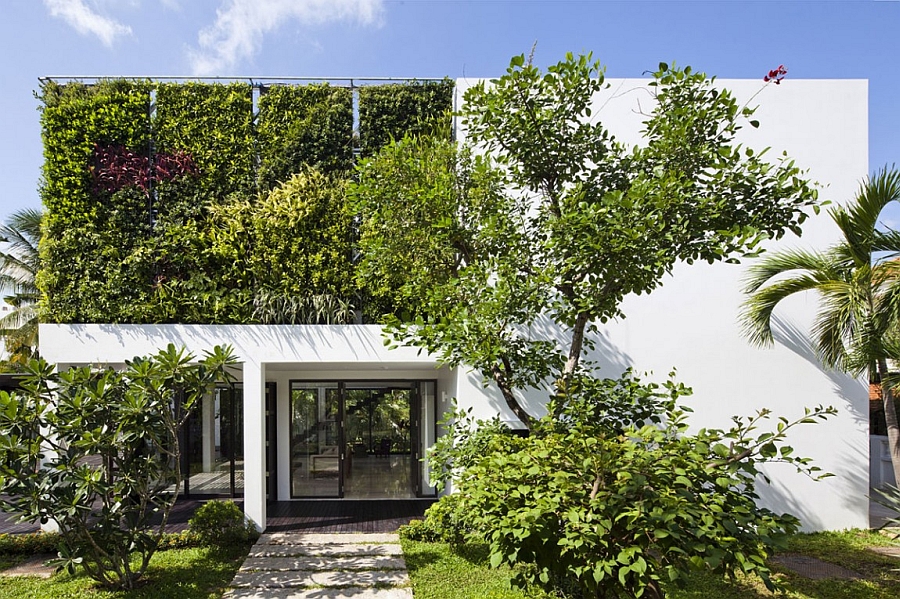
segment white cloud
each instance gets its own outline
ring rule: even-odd
[[[284,22],[295,21],[305,25],[314,25],[328,22],[345,21],[366,25],[377,24],[380,20],[383,8],[383,0],[225,0],[222,7],[217,10],[217,18],[214,24],[200,31],[198,38],[199,49],[189,51],[193,70],[195,75],[223,74],[225,70],[233,68],[240,60],[251,57],[259,51],[265,34],[276,29]]]
[[[132,31],[130,27],[115,20],[102,15],[93,8],[87,4],[85,0],[43,0],[51,16],[61,18],[82,35],[95,35],[106,47],[111,47],[117,38],[121,36],[130,35]]]

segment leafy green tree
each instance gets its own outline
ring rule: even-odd
[[[81,368],[60,372],[41,359],[27,362],[20,390],[13,393],[0,392],[0,509],[18,515],[22,521],[56,522],[61,535],[60,564],[72,569],[80,564],[90,577],[109,588],[132,589],[145,572],[159,544],[183,480],[179,434],[192,410],[217,381],[229,380],[228,368],[236,362],[229,347],[218,346],[197,362],[194,355],[170,345],[153,356],[128,361],[124,370]]]
[[[833,207],[829,212],[842,235],[842,239],[824,251],[786,250],[768,255],[750,267],[746,290],[751,295],[745,304],[744,323],[747,336],[757,345],[771,345],[773,341],[772,319],[775,308],[784,299],[799,292],[815,291],[822,301],[813,329],[816,349],[825,365],[857,375],[868,373],[872,382],[883,382],[883,404],[895,477],[900,481],[900,431],[888,368],[888,360],[900,359],[900,264],[895,260],[900,253],[900,233],[892,230],[881,231],[877,228],[879,216],[888,203],[900,200],[900,170],[884,168],[864,182],[851,205]]]
[[[0,320],[0,333],[4,339],[9,362],[15,366],[19,366],[37,354],[38,330],[37,305],[39,294],[35,280],[40,263],[38,244],[41,238],[42,212],[34,209],[22,209],[10,215],[6,224],[0,225],[0,242],[6,244],[0,255],[0,291],[5,294],[4,300],[13,309]]]
[[[451,365],[469,364],[497,385],[512,412],[529,427],[535,423],[519,401],[519,390],[554,380],[559,391],[578,370],[583,353],[591,346],[595,322],[623,316],[618,306],[626,295],[652,292],[679,262],[735,260],[734,256],[756,254],[761,240],[798,230],[818,194],[786,156],[772,161],[735,141],[742,124],[755,125],[752,108],[740,106],[730,92],[717,88],[706,75],[661,64],[649,85],[656,101],[644,122],[642,145],[631,147],[615,139],[592,108],[593,98],[604,88],[603,69],[589,56],[569,56],[543,73],[520,56],[513,58],[506,74],[489,85],[479,84],[467,90],[460,119],[470,141],[484,149],[498,171],[491,174],[482,160],[468,170],[447,171],[470,160],[465,149],[456,155],[421,142],[419,149],[405,141],[362,164],[352,193],[363,215],[360,268],[368,279],[397,280],[396,264],[409,264],[417,255],[437,257],[436,267],[404,269],[399,296],[416,299],[415,319],[393,319],[395,342],[423,347]],[[547,318],[565,334],[562,343],[537,323]]]

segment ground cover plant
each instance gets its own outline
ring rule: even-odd
[[[129,590],[113,590],[98,588],[97,583],[79,567],[72,573],[62,571],[47,580],[33,577],[15,577],[3,578],[0,582],[0,599],[73,599],[88,596],[98,599],[208,599],[221,597],[233,578],[248,551],[249,544],[234,544],[226,548],[202,548],[198,547],[166,550],[155,553],[140,584]]]
[[[167,520],[182,483],[180,435],[185,422],[198,401],[218,382],[229,380],[229,368],[235,361],[230,349],[217,346],[201,359],[172,345],[152,356],[128,361],[123,370],[80,368],[59,372],[41,359],[27,363],[19,392],[0,392],[0,508],[30,522],[54,521],[60,529],[59,564],[74,572],[76,565],[104,587],[133,589],[146,572],[166,530]]]
[[[694,572],[685,579],[682,586],[668,583],[664,585],[670,599],[708,599],[712,597],[726,597],[730,599],[760,599],[778,596],[795,599],[890,599],[900,593],[900,559],[879,555],[868,548],[875,546],[898,546],[887,537],[868,531],[849,531],[837,533],[796,534],[787,541],[786,552],[820,559],[849,568],[861,575],[859,579],[851,580],[830,579],[812,580],[776,564],[772,564],[773,575],[784,589],[775,595],[758,580],[738,574],[732,582],[707,572]],[[542,599],[547,596],[537,589],[520,590],[512,587],[510,581],[516,572],[508,568],[491,568],[486,545],[468,545],[459,550],[447,543],[415,541],[404,538],[402,542],[415,596],[427,599]]]

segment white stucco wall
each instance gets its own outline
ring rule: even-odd
[[[775,312],[780,327],[774,348],[761,349],[750,346],[741,334],[738,318],[744,297],[741,282],[750,260],[741,265],[714,264],[681,265],[651,295],[627,297],[622,307],[626,317],[606,326],[594,357],[611,377],[630,366],[660,381],[675,367],[678,379],[695,390],[687,402],[695,411],[693,426],[729,428],[732,414],[749,415],[764,407],[792,419],[803,414],[804,406],[833,405],[841,412],[824,424],[800,427],[790,435],[790,443],[800,455],[812,456],[820,467],[836,476],[816,483],[786,468],[769,468],[774,484],[760,487],[765,505],[800,516],[806,530],[868,527],[868,402],[866,385],[846,375],[824,369],[812,353],[808,332],[818,306],[816,297],[810,294],[787,301]],[[719,80],[717,84],[732,90],[740,101],[759,105],[754,118],[761,122],[758,130],[747,126],[740,133],[740,140],[757,150],[767,147],[773,160],[785,150],[820,186],[820,197],[839,204],[851,200],[868,170],[868,143],[867,80],[795,80],[785,79],[781,85],[764,85],[762,81]],[[593,102],[594,118],[602,120],[621,141],[639,144],[641,113],[650,111],[651,99],[639,80],[609,80],[610,87]],[[823,248],[838,238],[837,229],[825,212],[804,222],[802,239],[790,236],[769,246]],[[507,419],[513,418],[496,395],[487,404],[466,391],[467,402],[484,418],[500,405]],[[458,103],[465,88],[475,81],[458,81]],[[471,390],[478,381],[462,379]]]

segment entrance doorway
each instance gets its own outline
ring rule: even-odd
[[[425,465],[419,459],[434,440],[435,381],[341,381],[319,382],[291,381],[291,494],[293,498],[320,497],[364,499],[389,498],[404,499],[434,495]]]

